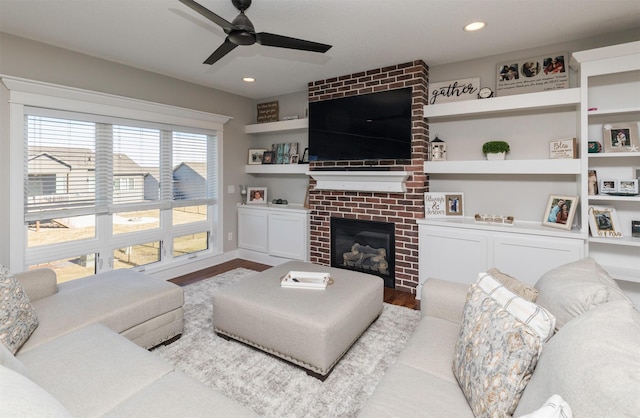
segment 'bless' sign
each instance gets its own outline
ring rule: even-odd
[[[431,83],[429,87],[429,105],[451,102],[475,99],[477,98],[480,82],[480,77],[476,78],[472,78],[435,83]]]

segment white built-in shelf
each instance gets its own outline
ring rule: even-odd
[[[635,113],[640,113],[640,107],[628,107],[626,108],[599,109],[597,110],[588,111],[587,114],[588,117],[606,116],[613,115],[621,115]]]
[[[542,92],[522,94],[484,99],[471,100],[431,105],[425,105],[423,108],[423,118],[453,117],[457,117],[469,115],[484,115],[494,113],[501,113],[532,110],[542,108],[546,109],[560,107],[575,107],[580,101],[580,88],[565,89]]]
[[[615,245],[633,247],[640,247],[640,238],[632,237],[622,237],[608,238],[590,237],[588,242],[594,243],[598,243],[610,245]]]
[[[263,164],[261,165],[245,165],[245,173],[252,174],[282,174],[286,175],[295,174],[304,175],[309,169],[309,164]]]
[[[637,196],[620,196],[608,195],[592,195],[588,196],[588,201],[601,201],[605,202],[609,201],[628,202],[640,202],[640,196],[636,195]]]
[[[424,172],[428,174],[568,174],[573,175],[581,173],[581,163],[579,159],[544,159],[540,160],[498,160],[448,161],[429,161],[424,163]]]
[[[305,173],[317,181],[315,190],[335,190],[352,191],[375,192],[406,192],[406,181],[410,174],[409,172],[401,171],[310,171]]]
[[[428,218],[416,220],[418,224],[438,226],[443,226],[468,230],[473,230],[505,232],[534,235],[580,239],[587,239],[587,232],[582,232],[575,228],[570,231],[544,226],[541,221],[528,221],[516,220],[513,225],[508,225],[488,223],[477,223],[473,217],[469,217],[455,218],[449,217],[447,218]]]
[[[623,158],[636,157],[640,157],[640,152],[611,152],[609,153],[588,153],[588,158]]]
[[[602,266],[609,274],[609,275],[615,279],[629,282],[640,283],[640,269],[627,268],[615,265],[610,265],[602,264]]]
[[[297,119],[264,123],[247,125],[245,127],[245,133],[250,134],[257,134],[288,131],[303,130],[308,129],[308,121],[307,117],[302,119]]]

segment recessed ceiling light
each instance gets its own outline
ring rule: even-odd
[[[242,80],[249,83],[255,82],[255,78],[251,77],[243,77],[243,79]]]
[[[469,32],[474,31],[476,31],[484,28],[485,26],[486,28],[486,23],[484,22],[473,22],[469,24],[467,24],[464,28],[464,30]]]

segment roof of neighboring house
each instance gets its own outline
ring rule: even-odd
[[[186,167],[189,168],[198,174],[204,179],[206,179],[207,175],[206,162],[182,162],[174,168],[174,172],[178,170],[182,167]]]

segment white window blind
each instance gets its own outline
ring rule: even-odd
[[[114,213],[142,207],[164,208],[215,203],[217,178],[216,161],[217,138],[215,133],[140,121],[132,121],[95,115],[30,108],[25,117],[25,221],[31,221],[110,212]]]

